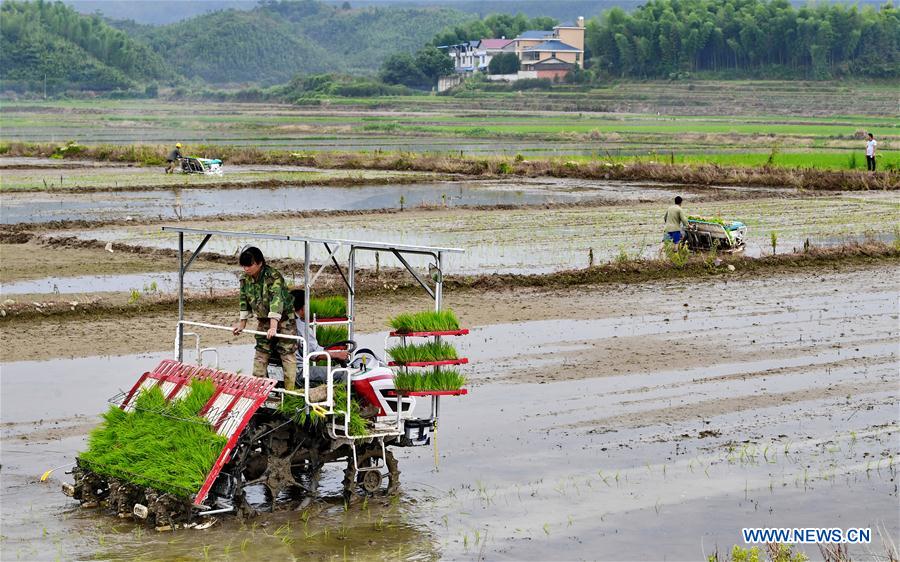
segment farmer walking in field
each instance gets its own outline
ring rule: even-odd
[[[183,156],[181,153],[182,143],[176,143],[175,148],[170,151],[166,160],[167,164],[165,171],[166,174],[170,174],[174,172],[177,164]]]
[[[682,197],[676,196],[674,200],[674,204],[668,208],[664,217],[665,228],[664,241],[669,240],[677,247],[683,239],[683,226],[687,226],[688,222],[685,214],[681,207]]]
[[[295,390],[297,340],[274,337],[276,333],[280,334],[297,335],[294,319],[293,299],[282,274],[272,267],[266,264],[264,256],[258,248],[250,246],[239,255],[239,262],[245,272],[240,281],[240,321],[232,327],[234,335],[240,334],[246,327],[248,319],[252,316],[257,317],[257,330],[266,334],[256,336],[255,354],[252,375],[258,377],[266,377],[270,357],[274,352],[280,357],[284,374],[284,387],[288,390]]]
[[[874,138],[874,136],[872,133],[868,133],[868,139],[866,145],[866,154],[867,170],[872,171],[876,171],[876,150],[877,142]]]

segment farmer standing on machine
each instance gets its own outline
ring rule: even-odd
[[[252,376],[266,377],[270,355],[275,352],[280,357],[284,374],[284,386],[286,390],[294,390],[296,378],[296,358],[297,344],[296,340],[275,337],[276,333],[281,334],[296,335],[296,327],[294,321],[293,299],[282,274],[267,264],[261,250],[251,246],[241,252],[239,262],[245,272],[240,281],[240,321],[232,327],[234,335],[238,335],[245,329],[249,318],[255,316],[258,322],[257,330],[267,335],[257,335]]]
[[[167,164],[165,171],[166,174],[170,174],[173,173],[177,165],[182,157],[181,151],[182,145],[181,143],[176,143],[175,147],[168,155],[166,160]]]
[[[676,196],[674,200],[674,204],[667,209],[664,219],[665,229],[664,241],[669,240],[677,247],[683,239],[683,232],[682,228],[687,226],[688,220],[681,207],[682,197]]]

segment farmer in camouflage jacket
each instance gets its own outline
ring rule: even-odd
[[[256,335],[256,340],[253,375],[259,377],[266,377],[269,359],[273,352],[280,357],[284,373],[285,389],[291,390],[295,389],[297,340],[276,338],[274,334],[296,335],[293,300],[281,273],[265,263],[262,252],[257,247],[248,247],[240,254],[239,262],[245,272],[240,281],[240,320],[233,328],[233,333],[238,336],[246,327],[248,319],[255,317],[258,323],[257,331],[266,332],[265,336]]]

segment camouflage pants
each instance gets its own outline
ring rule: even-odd
[[[253,369],[253,376],[260,377],[266,377],[270,357],[273,353],[280,357],[285,379],[285,389],[291,390],[295,389],[297,366],[296,358],[297,344],[296,340],[291,340],[280,338],[268,339],[264,336],[255,336],[256,342]],[[278,323],[277,330],[278,334],[296,334],[296,325],[292,318],[283,319]],[[257,331],[267,332],[270,324],[269,319],[258,319]]]

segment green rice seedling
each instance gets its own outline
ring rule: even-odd
[[[289,394],[285,394],[283,402],[279,407],[280,411],[289,416],[297,423],[302,425],[308,422],[317,426],[325,417],[312,407],[307,414],[306,403],[303,397]],[[359,436],[368,434],[367,422],[360,414],[360,406],[356,400],[352,398],[349,425],[351,435]],[[346,410],[347,392],[345,384],[335,384],[334,389],[334,400],[335,422],[342,425]]]
[[[459,329],[459,322],[452,310],[448,309],[443,311],[433,311],[414,313],[407,313],[401,314],[390,320],[390,326],[399,333],[404,333],[438,331],[453,331]]]
[[[461,389],[466,383],[466,379],[458,371],[451,369],[436,369],[422,373],[414,373],[402,372],[395,375],[394,380],[395,386],[398,390],[414,392],[425,391],[449,391]]]
[[[387,351],[396,362],[403,364],[415,362],[425,362],[451,360],[457,359],[457,352],[452,344],[444,342],[429,342],[421,344],[417,344],[399,345],[388,348]]]
[[[346,341],[348,338],[348,328],[344,325],[337,325],[333,326],[325,325],[316,327],[316,341],[323,347],[327,347],[341,341]]]
[[[226,437],[218,435],[206,420],[197,414],[215,392],[215,385],[209,380],[193,380],[187,396],[176,401],[167,402],[158,386],[145,390],[135,398],[134,411],[126,412],[113,405],[103,416],[103,423],[91,433],[87,449],[78,459],[96,472],[184,497],[190,497],[198,491],[227,441]]]
[[[314,315],[319,318],[343,318],[347,316],[347,301],[345,297],[339,296],[332,296],[330,297],[314,298],[310,300],[310,317]]]

